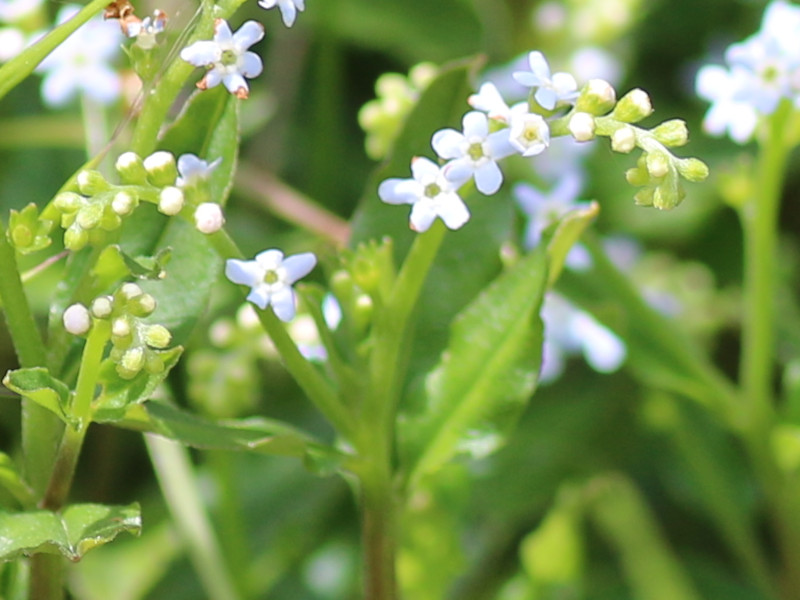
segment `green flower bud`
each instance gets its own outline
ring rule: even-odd
[[[148,352],[144,367],[147,372],[155,375],[163,372],[165,368],[164,363],[160,356],[157,354],[152,352]]]
[[[86,196],[91,196],[110,190],[110,185],[99,171],[93,170],[84,170],[79,173],[77,177],[77,182],[80,192]]]
[[[651,177],[658,179],[666,176],[669,171],[670,164],[669,157],[662,152],[654,151],[646,153],[646,166]]]
[[[144,348],[137,346],[138,347],[128,349],[122,356],[121,361],[116,365],[116,370],[120,377],[124,379],[131,379],[137,375],[142,369],[145,363],[145,355]]]
[[[635,204],[639,206],[653,206],[654,187],[647,187],[637,192],[634,197]]]
[[[651,178],[645,166],[640,165],[638,166],[627,170],[625,175],[628,182],[632,185],[638,187],[648,185]]]
[[[34,233],[29,226],[21,224],[9,229],[10,239],[13,246],[18,249],[26,248],[32,244],[34,240]]]
[[[621,121],[628,123],[635,123],[649,116],[653,111],[652,103],[647,93],[637,88],[627,93],[617,104],[612,113],[613,117]]]
[[[89,241],[88,233],[76,223],[74,223],[65,231],[64,238],[64,244],[67,249],[73,251],[78,251],[85,247]]]
[[[130,299],[127,306],[129,311],[134,315],[138,317],[145,317],[150,315],[155,309],[157,305],[155,298],[150,293],[143,293]]]
[[[611,137],[611,144],[612,150],[622,153],[630,153],[636,146],[636,137],[634,129],[631,127],[626,125],[616,130]]]
[[[175,157],[172,153],[164,151],[158,151],[145,158],[143,162],[149,182],[157,187],[162,187],[174,185],[178,175]]]
[[[147,183],[147,172],[145,168],[144,163],[140,156],[133,152],[125,152],[116,160],[115,167],[122,181],[127,184],[133,184],[139,185]]]
[[[687,180],[693,182],[700,182],[706,179],[709,174],[709,170],[706,164],[697,158],[688,158],[686,159],[679,159],[677,162],[677,168],[679,173]]]
[[[678,119],[673,119],[663,123],[651,130],[651,132],[658,141],[668,147],[684,146],[688,141],[689,133],[685,121]]]
[[[670,210],[679,204],[685,196],[685,192],[679,184],[676,176],[668,178],[663,184],[656,187],[654,191],[652,205],[659,210]]]
[[[584,85],[576,102],[575,110],[598,116],[603,115],[613,109],[616,103],[616,93],[612,85],[603,79],[591,79]]]
[[[101,229],[105,231],[113,231],[119,228],[122,223],[120,216],[115,212],[113,210],[109,204],[105,204],[101,219],[99,224]]]
[[[111,203],[111,208],[118,216],[126,216],[132,213],[134,209],[138,206],[139,200],[136,196],[126,191],[119,191],[114,197]]]
[[[101,296],[94,299],[91,306],[91,313],[95,318],[104,319],[109,317],[113,310],[113,298],[110,296]]]
[[[166,348],[171,343],[171,334],[167,328],[161,325],[156,324],[147,327],[143,337],[147,345],[153,348],[160,349]]]
[[[77,212],[76,223],[82,228],[86,230],[95,229],[100,223],[103,215],[104,205],[98,202],[89,202]]]
[[[86,203],[86,199],[84,197],[72,192],[62,192],[55,197],[54,201],[54,205],[57,210],[63,213],[68,214],[74,213]]]

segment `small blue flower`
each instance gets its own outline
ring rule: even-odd
[[[284,258],[284,253],[276,249],[270,249],[257,254],[254,259],[249,261],[230,259],[226,261],[225,276],[234,283],[249,286],[251,290],[247,297],[248,300],[263,310],[270,305],[278,318],[286,322],[291,321],[296,311],[296,295],[292,287],[295,282],[309,273],[317,263],[314,253],[304,253]]]

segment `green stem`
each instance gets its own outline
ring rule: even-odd
[[[363,474],[361,479],[362,493],[361,497],[363,562],[365,600],[397,600],[395,565],[396,540],[395,506],[388,463],[379,465],[372,462],[376,469]]]
[[[742,208],[740,213],[744,234],[744,318],[742,326],[742,349],[740,371],[741,385],[745,395],[746,406],[744,419],[755,437],[759,437],[769,425],[774,413],[773,398],[773,374],[775,350],[775,321],[774,310],[777,238],[777,218],[789,149],[784,140],[786,122],[791,115],[792,108],[788,101],[781,104],[775,114],[769,119],[765,137],[761,142],[756,185],[754,189],[758,192]]]
[[[173,519],[184,541],[190,558],[210,600],[237,600],[239,596],[226,568],[224,559],[210,522],[202,504],[200,491],[192,471],[192,466],[187,449],[172,441],[158,436],[147,434],[145,440],[159,483]]]

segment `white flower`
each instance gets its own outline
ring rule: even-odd
[[[270,304],[277,317],[283,321],[288,322],[294,317],[296,310],[296,295],[291,285],[309,273],[317,263],[314,253],[304,253],[284,258],[282,251],[275,249],[270,249],[257,254],[254,260],[248,261],[230,259],[226,261],[225,275],[231,282],[249,286],[251,290],[246,299],[263,310]]]
[[[573,103],[578,97],[577,83],[571,74],[561,72],[551,75],[549,66],[543,54],[538,51],[529,52],[528,59],[530,72],[523,71],[513,73],[513,77],[521,84],[533,88],[538,88],[533,96],[539,105],[548,110],[553,110],[559,102]]]
[[[510,145],[525,157],[541,154],[550,144],[550,138],[549,127],[543,117],[537,114],[528,112],[527,105],[515,105],[511,111],[508,135]]]
[[[305,7],[304,4],[304,0],[259,0],[258,5],[265,9],[270,9],[276,6],[280,9],[283,22],[287,27],[291,27],[294,24],[298,11],[303,11]]]
[[[136,38],[136,44],[143,49],[147,50],[153,48],[157,42],[156,36],[160,33],[164,31],[167,20],[167,15],[163,11],[156,9],[151,17],[145,17],[143,20],[131,15],[121,22],[121,26],[124,33],[127,37]]]
[[[0,62],[4,62],[10,60],[22,51],[25,47],[27,42],[25,34],[19,29],[12,27],[0,28]]]
[[[176,181],[177,186],[183,188],[195,186],[200,182],[207,180],[212,171],[218,167],[222,160],[222,156],[210,163],[190,153],[180,155],[177,160],[177,167],[179,175]]]
[[[41,91],[45,103],[52,106],[61,106],[69,102],[76,94],[81,93],[102,104],[112,103],[119,95],[121,90],[121,78],[108,64],[118,55],[122,38],[119,28],[110,22],[105,22],[97,18],[91,20],[77,30],[41,62],[37,70],[45,73]],[[60,24],[68,20],[80,10],[79,6],[67,5],[60,10],[56,20]]]
[[[718,65],[706,65],[699,70],[696,81],[696,91],[698,95],[712,103],[703,120],[703,129],[714,136],[721,136],[727,131],[732,139],[738,143],[742,144],[748,141],[753,134],[758,120],[758,114],[755,107],[749,102],[738,100],[740,89],[747,86],[750,78],[742,68],[735,68],[730,71]]]
[[[542,310],[542,317],[545,327],[545,334],[540,381],[544,383],[552,382],[560,376],[563,371],[566,357],[580,352],[592,368],[598,372],[607,373],[617,370],[625,360],[627,351],[624,342],[611,331],[595,320],[591,315],[578,309],[562,297],[553,292],[548,292]]]
[[[411,162],[412,179],[391,178],[383,181],[380,185],[378,191],[381,200],[390,204],[411,204],[410,226],[414,231],[423,232],[430,227],[436,217],[440,217],[447,227],[453,230],[460,228],[469,220],[470,215],[466,206],[457,193],[453,183],[445,178],[440,167],[428,158],[415,157]]]
[[[469,96],[468,103],[477,110],[487,113],[489,118],[499,120],[504,122],[508,122],[511,113],[511,109],[493,82],[487,82],[482,84],[477,93]]]
[[[15,23],[21,20],[40,8],[44,0],[0,0],[0,22],[9,23]]]
[[[264,26],[253,20],[244,23],[236,33],[232,34],[230,27],[224,19],[216,19],[215,24],[215,32],[213,41],[199,41],[183,49],[180,55],[182,59],[197,67],[204,66],[209,68],[206,74],[197,84],[197,88],[204,89],[214,87],[220,83],[224,84],[228,91],[243,99],[248,97],[249,89],[246,79],[255,77],[262,72],[263,67],[260,56],[246,50],[264,37]]]
[[[437,154],[443,159],[453,159],[446,164],[443,170],[445,178],[459,186],[474,176],[477,189],[484,194],[490,195],[496,193],[503,181],[502,173],[496,161],[514,153],[515,149],[509,141],[509,132],[506,128],[489,134],[489,123],[486,114],[472,110],[463,116],[463,133],[449,128],[438,131],[433,136],[432,145]]]
[[[523,183],[516,184],[512,189],[513,196],[528,219],[528,223],[525,233],[525,247],[530,249],[538,245],[543,231],[556,222],[569,211],[579,207],[578,199],[583,183],[582,179],[576,171],[568,171],[549,192],[543,192],[529,184]]]

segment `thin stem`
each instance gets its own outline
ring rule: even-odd
[[[225,562],[208,517],[202,504],[200,491],[192,471],[192,467],[187,449],[175,442],[158,436],[147,434],[145,440],[159,483],[173,519],[185,543],[191,560],[209,599],[214,600],[238,600],[239,596],[228,572],[225,566]]]
[[[361,499],[362,523],[363,564],[365,600],[395,600],[397,595],[395,567],[396,537],[395,510],[390,473],[378,465],[376,470],[362,475],[362,495]]]
[[[784,101],[768,121],[768,127],[761,145],[755,189],[758,193],[743,206],[740,213],[744,234],[744,318],[742,326],[742,347],[740,378],[747,405],[745,419],[755,437],[759,437],[769,424],[773,414],[773,380],[775,332],[774,300],[775,296],[777,233],[777,218],[789,149],[784,140],[786,122],[791,114],[792,106]]]

